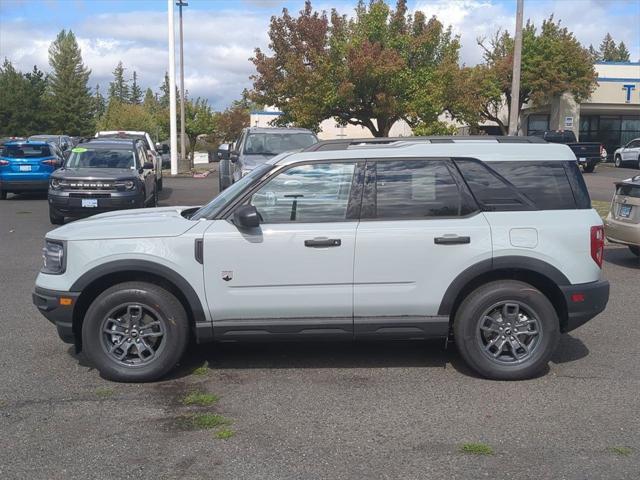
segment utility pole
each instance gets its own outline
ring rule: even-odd
[[[512,81],[511,96],[511,101],[509,117],[509,136],[518,136],[519,104],[520,83],[521,69],[522,45],[523,4],[523,0],[517,0],[516,26],[515,33]]]
[[[174,23],[174,7],[173,0],[168,0],[168,29],[169,65],[169,93],[170,127],[170,151],[171,175],[176,175],[178,172],[177,149],[177,134],[176,111],[176,95],[175,72],[175,46]]]
[[[181,160],[181,171],[186,172],[189,166],[186,158],[185,137],[185,105],[184,82],[184,66],[183,43],[183,11],[182,13],[183,6],[188,6],[188,3],[183,0],[179,0],[175,3],[179,8],[179,26],[180,48],[180,114],[181,133],[180,136]]]

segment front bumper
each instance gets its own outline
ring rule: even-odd
[[[56,326],[59,337],[66,343],[75,344],[76,340],[73,328],[73,312],[80,292],[71,292],[55,291],[36,287],[32,295],[33,302],[43,316]]]
[[[49,205],[58,212],[70,217],[77,216],[92,215],[109,211],[131,208],[140,208],[143,204],[142,192],[137,190],[128,192],[113,191],[108,193],[99,191],[92,192],[88,191],[74,192],[76,191],[57,191],[49,189],[48,198]],[[82,201],[87,199],[94,199],[98,202],[96,207],[82,207]]]
[[[610,287],[609,282],[604,280],[584,284],[580,284],[560,287],[565,299],[567,307],[567,321],[562,330],[564,334],[577,328],[592,319],[604,310],[608,302]]]

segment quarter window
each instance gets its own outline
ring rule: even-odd
[[[465,205],[457,185],[447,167],[443,161],[415,160],[400,160],[398,161],[381,161],[376,163],[376,205],[374,218],[387,219],[446,217],[458,216],[471,212],[472,208]]]
[[[288,223],[293,222],[302,223],[335,222],[346,220],[354,173],[356,165],[352,163],[317,163],[298,166],[288,169],[275,177],[253,194],[251,201],[262,217],[262,222],[266,224],[273,223]]]

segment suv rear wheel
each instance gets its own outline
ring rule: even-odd
[[[109,288],[98,296],[90,306],[86,314],[82,329],[83,349],[89,359],[105,378],[116,381],[131,382],[143,382],[156,380],[164,375],[175,366],[183,354],[188,340],[188,325],[186,313],[181,303],[169,292],[158,286],[144,282],[126,282]]]
[[[454,320],[454,334],[457,347],[467,364],[484,377],[501,380],[516,380],[529,378],[543,371],[555,349],[559,338],[559,321],[556,311],[545,295],[527,283],[511,280],[502,280],[488,283],[473,291],[461,304]]]

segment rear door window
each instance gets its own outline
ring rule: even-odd
[[[440,160],[398,160],[388,161],[375,161],[375,182],[368,181],[368,191],[373,183],[375,194],[366,194],[366,198],[372,198],[371,205],[363,209],[363,218],[392,219],[424,219],[438,217],[455,217],[471,213],[474,209],[460,192],[459,187],[444,161]]]

